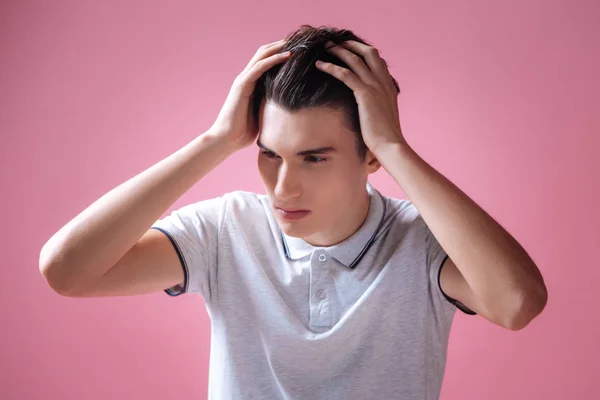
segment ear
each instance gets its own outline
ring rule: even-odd
[[[368,149],[365,156],[365,160],[366,170],[368,174],[370,174],[374,173],[380,169],[381,165],[380,163],[373,153],[369,150]]]

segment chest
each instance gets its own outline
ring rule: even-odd
[[[354,269],[344,265],[324,249],[316,249],[302,259],[292,260],[287,258],[283,249],[279,249],[275,243],[264,243],[271,246],[272,251],[263,253],[232,250],[227,256],[230,260],[219,269],[217,305],[234,320],[244,316],[253,315],[271,329],[273,324],[286,324],[315,333],[327,332],[348,319],[374,319],[374,324],[380,318],[389,314],[389,318],[402,319],[411,318],[418,308],[426,306],[429,290],[424,254],[420,255],[417,249],[409,243],[392,246],[385,242],[392,238],[382,237],[360,260]]]

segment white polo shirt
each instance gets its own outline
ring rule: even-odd
[[[202,295],[211,320],[211,344],[209,376],[209,399],[361,399],[438,399],[444,374],[449,334],[456,306],[468,314],[475,314],[459,302],[446,296],[439,286],[439,272],[447,256],[411,201],[385,197],[367,183],[370,200],[368,216],[359,230],[340,244],[329,247],[314,247],[301,239],[288,236],[282,232],[271,209],[267,195],[237,191],[182,207],[153,224],[152,228],[160,230],[170,238],[179,255],[185,275],[184,283],[165,290],[171,296],[192,292]]]

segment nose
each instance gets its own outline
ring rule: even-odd
[[[299,197],[302,193],[301,186],[298,175],[283,163],[279,170],[277,180],[274,191],[275,196],[280,199],[285,200],[294,198]]]

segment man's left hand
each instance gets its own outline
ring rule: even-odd
[[[383,144],[406,144],[400,125],[397,100],[398,92],[392,78],[384,61],[380,56],[378,50],[365,44],[350,39],[337,46],[329,41],[327,45],[329,51],[348,65],[352,70],[333,64],[317,60],[317,68],[333,76],[346,84],[354,93],[358,106],[360,123],[364,142],[372,153],[377,157],[377,149]],[[359,54],[364,57],[366,63],[357,55]]]

